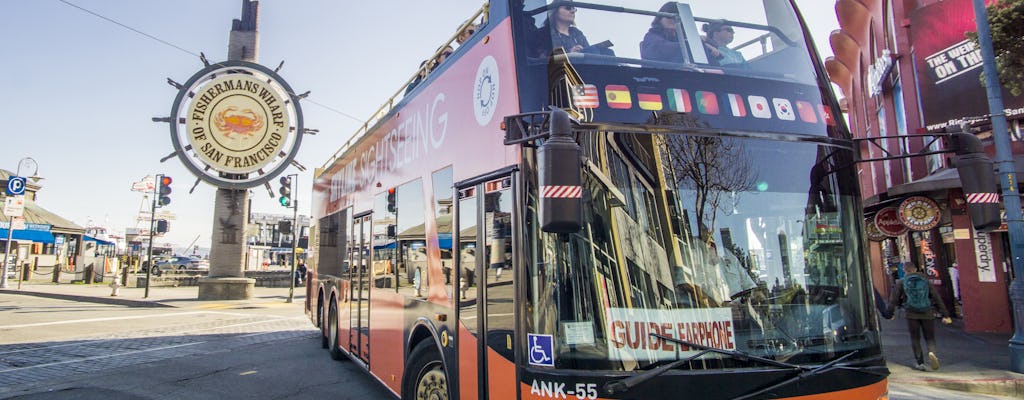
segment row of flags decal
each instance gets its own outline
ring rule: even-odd
[[[786,121],[800,120],[807,123],[823,122],[830,126],[836,124],[831,113],[823,104],[813,105],[806,101],[798,100],[794,103],[784,98],[768,98],[763,96],[726,93],[725,98],[726,102],[720,103],[718,99],[719,95],[710,91],[695,91],[691,94],[687,89],[670,88],[662,94],[660,90],[640,87],[636,92],[636,106],[643,110],[656,111],[667,110],[687,113],[695,111],[707,115],[718,115],[728,112],[734,117],[751,117],[761,119],[775,118]],[[627,86],[610,84],[604,87],[606,105],[613,109],[632,109],[634,105],[631,91]],[[573,86],[573,103],[576,108],[591,109],[599,107],[598,87],[591,84]],[[727,105],[728,110],[721,110],[720,104]]]

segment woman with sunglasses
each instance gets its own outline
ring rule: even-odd
[[[576,8],[571,1],[564,1],[558,6],[548,11],[548,17],[544,24],[544,29],[550,32],[552,40],[553,48],[562,47],[568,53],[577,53],[582,52],[584,48],[589,47],[589,43],[583,32],[576,27],[575,22]]]
[[[707,35],[702,39],[713,64],[722,65],[746,65],[745,59],[741,53],[728,47],[728,44],[734,40],[734,31],[733,27],[726,24],[724,20],[719,21],[714,21],[706,24],[701,28]]]

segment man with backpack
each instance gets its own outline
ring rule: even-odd
[[[894,308],[898,305],[904,308],[913,351],[916,361],[915,369],[926,371],[920,340],[922,333],[926,342],[929,362],[932,370],[937,370],[941,367],[936,355],[935,332],[935,309],[941,314],[943,323],[949,325],[952,321],[948,311],[935,288],[931,284],[925,274],[919,271],[916,265],[912,262],[906,262],[904,266],[905,274],[903,278],[895,282],[891,298],[887,307],[888,319],[892,319]]]

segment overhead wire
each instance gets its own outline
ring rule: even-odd
[[[198,58],[203,56],[199,53],[194,52],[172,43],[154,36],[99,13],[73,3],[67,0],[57,0],[59,2],[114,24],[150,39]],[[302,100],[321,107],[327,110],[351,119],[361,124],[365,122],[364,120],[356,117],[337,109],[315,101],[307,97]],[[297,95],[294,93],[288,93],[293,96]]]

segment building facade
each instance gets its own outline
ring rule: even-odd
[[[76,271],[80,269],[80,259],[86,239],[84,228],[40,206],[37,202],[38,193],[42,186],[35,179],[27,179],[23,198],[24,210],[20,218],[0,213],[0,253],[8,248],[7,237],[11,238],[8,267],[29,265],[35,271],[43,270],[51,274],[54,266],[59,265],[66,271]],[[0,184],[6,187],[9,179],[16,174],[9,171],[0,169]],[[0,190],[0,202],[5,202],[8,196]]]
[[[911,261],[925,269],[949,308],[964,320],[965,331],[1010,333],[1014,330],[1008,288],[1012,280],[1006,226],[989,233],[976,232],[972,227],[957,171],[951,164],[944,133],[958,131],[961,123],[969,123],[984,144],[989,158],[995,158],[986,92],[979,79],[982,67],[980,50],[964,37],[965,32],[976,30],[971,0],[839,0],[834,3],[840,27],[829,36],[835,56],[826,60],[826,67],[848,114],[847,122],[860,147],[862,162],[858,165],[870,245],[874,289],[887,296],[904,263]],[[1019,118],[1024,110],[1024,100],[1004,90],[1003,98],[1011,130],[1012,150],[1019,175],[1022,168],[1018,159],[1024,152]]]
[[[247,224],[246,241],[248,248],[245,261],[246,269],[251,270],[267,268],[271,266],[286,266],[291,264],[293,245],[296,250],[296,258],[303,262],[307,256],[310,221],[308,216],[298,215],[298,221],[293,221],[293,217],[289,215],[262,213],[251,213]]]

